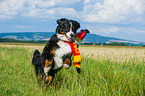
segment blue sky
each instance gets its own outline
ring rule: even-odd
[[[72,19],[77,21],[81,24],[81,28],[78,31],[85,28],[89,29],[92,34],[95,34],[104,36],[115,37],[123,39],[139,41],[145,42],[145,0],[0,0],[0,33],[11,32],[54,32],[57,26],[56,21],[57,19],[64,18]]]

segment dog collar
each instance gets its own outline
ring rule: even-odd
[[[73,43],[75,41],[70,42],[68,41],[60,40],[63,41],[65,43]]]

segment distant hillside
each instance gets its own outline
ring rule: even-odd
[[[17,33],[13,32],[14,33],[0,33],[0,38],[6,38],[18,40],[34,41],[42,41],[49,40],[54,33],[55,32],[21,32]],[[101,44],[105,43],[109,43],[116,42],[120,43],[122,42],[129,45],[143,45],[143,43],[141,42],[137,42],[129,40],[119,39],[120,38],[106,37],[94,34],[87,34],[87,35],[82,42],[82,43],[86,42],[97,43],[101,43]]]

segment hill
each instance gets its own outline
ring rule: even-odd
[[[4,38],[19,40],[30,41],[42,41],[49,40],[54,33],[55,32],[16,32],[18,33],[14,32],[12,33],[0,33],[0,38]],[[94,34],[87,34],[87,35],[82,42],[83,43],[87,42],[88,44],[88,42],[95,43],[99,43],[103,44],[104,43],[108,44],[109,43],[116,42],[120,43],[122,42],[128,45],[143,45],[143,42],[139,42],[128,40],[122,39],[111,37],[106,37]],[[2,43],[2,39],[1,40]]]

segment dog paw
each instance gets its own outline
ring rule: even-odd
[[[69,65],[68,64],[64,64],[63,67],[67,69],[69,69]]]

